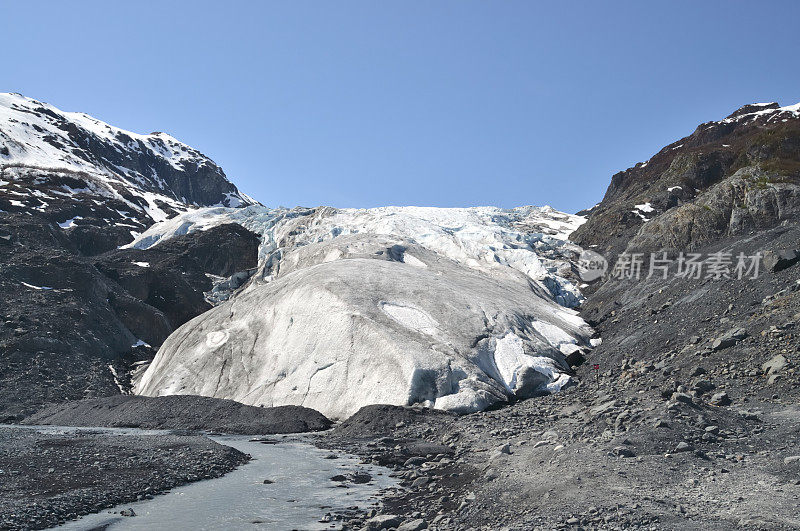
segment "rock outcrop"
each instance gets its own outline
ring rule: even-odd
[[[796,218],[800,208],[800,104],[784,107],[773,104],[746,105],[723,120],[701,124],[694,133],[665,147],[649,160],[614,175],[602,201],[588,212],[588,221],[576,230],[571,239],[582,246],[603,254],[613,262],[622,251],[690,251],[728,237],[744,235],[767,229]]]

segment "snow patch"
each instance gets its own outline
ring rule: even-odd
[[[83,219],[83,217],[79,216],[75,216],[75,217],[68,219],[64,222],[58,223],[59,227],[63,229],[69,229],[75,226],[75,221]]]
[[[25,282],[21,282],[21,284],[31,289],[38,290],[53,290],[53,288],[52,287],[40,286],[33,285]]]
[[[436,335],[439,330],[439,325],[432,317],[422,310],[413,307],[385,302],[381,302],[380,306],[382,310],[396,321],[407,328],[429,335]]]

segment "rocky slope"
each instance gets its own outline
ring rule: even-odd
[[[763,254],[759,275],[730,276],[677,277],[677,261],[671,264],[665,275],[648,276],[647,263],[640,278],[601,278],[582,306],[581,315],[604,339],[577,370],[578,385],[557,393],[495,410],[458,417],[405,408],[365,408],[320,441],[323,446],[347,449],[394,468],[407,490],[386,500],[381,514],[371,513],[351,523],[354,528],[465,529],[800,529],[800,370],[800,251],[795,186],[800,175],[790,162],[800,157],[791,129],[796,127],[795,110],[749,105],[722,122],[702,126],[691,141],[707,147],[721,136],[734,147],[737,138],[756,157],[750,165],[710,173],[695,164],[689,173],[708,183],[668,208],[657,200],[668,187],[682,185],[670,179],[674,145],[664,149],[647,164],[614,177],[603,204],[589,213],[589,221],[572,236],[584,246],[611,254],[620,250],[684,252],[689,248],[705,258],[714,255]],[[774,177],[740,188],[744,172],[763,171]],[[717,225],[680,214],[700,207]],[[733,217],[730,204],[747,197],[749,207]],[[740,190],[744,195],[731,197],[724,190]],[[651,163],[663,169],[647,173]],[[758,141],[762,134],[776,143]]]
[[[800,104],[784,107],[771,103],[746,105],[723,120],[701,124],[692,134],[665,147],[650,159],[615,175],[602,201],[588,212],[588,220],[570,237],[576,243],[599,252],[614,262],[616,256],[627,248],[631,251],[690,251],[729,236],[736,237],[772,227],[785,221],[793,221],[797,218],[800,193]]]
[[[0,418],[17,418],[46,402],[120,393],[128,388],[128,372],[134,364],[151,359],[154,351],[175,328],[207,309],[227,292],[224,285],[228,277],[235,276],[234,284],[242,281],[256,264],[257,237],[237,225],[221,226],[212,231],[176,240],[154,252],[118,249],[154,223],[206,204],[243,205],[255,203],[235,189],[217,165],[195,150],[164,134],[138,135],[105,124],[82,114],[63,112],[49,105],[14,94],[0,94],[0,322]],[[216,287],[220,293],[207,297]]]

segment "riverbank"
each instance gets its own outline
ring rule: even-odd
[[[149,497],[190,482],[220,477],[248,461],[250,457],[232,448],[216,443],[203,436],[171,434],[122,435],[89,430],[66,433],[43,432],[15,427],[0,427],[0,529],[42,529],[54,526],[76,517]]]

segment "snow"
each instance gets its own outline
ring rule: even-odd
[[[682,190],[682,187],[680,186],[675,186],[667,188],[668,192],[672,192],[676,190]]]
[[[296,208],[272,209],[257,205],[239,209],[216,207],[194,210],[152,226],[130,246],[148,249],[170,238],[234,221],[262,235],[258,273],[231,298],[179,328],[166,340],[134,390],[142,395],[195,394],[234,399],[248,404],[269,406],[294,404],[312,407],[333,418],[344,418],[368,403],[419,404],[464,414],[513,399],[558,391],[571,382],[564,355],[579,348],[590,348],[591,329],[570,306],[581,300],[578,289],[558,272],[568,269],[581,250],[565,237],[584,220],[546,207],[495,208],[491,207],[459,208],[386,207],[373,209]]]
[[[9,201],[12,206],[20,207],[24,207],[26,206],[25,203],[22,202],[17,200],[11,200]]]
[[[21,284],[31,289],[38,290],[50,290],[54,289],[52,287],[40,286],[33,285],[25,282],[21,282]]]
[[[121,384],[120,383],[117,371],[116,370],[113,366],[114,365],[109,364],[107,366],[112,375],[114,382],[121,394],[127,394],[125,390]]]
[[[151,345],[140,339],[136,339],[138,340],[130,346],[133,348],[140,347],[140,346],[151,347]]]
[[[75,216],[75,217],[68,219],[64,222],[58,223],[59,227],[63,229],[69,229],[75,226],[75,221],[83,219],[81,216]]]
[[[202,164],[205,159],[199,152],[168,135],[161,133],[141,135],[112,126],[80,112],[65,112],[51,105],[16,94],[0,93],[0,123],[2,127],[0,138],[5,137],[11,154],[6,157],[9,161],[38,167],[95,172],[99,170],[110,175],[118,173],[100,167],[97,163],[72,152],[68,149],[63,149],[41,139],[47,136],[64,146],[73,147],[73,142],[65,131],[59,128],[51,113],[72,123],[100,140],[116,146],[120,151],[151,151],[178,170],[183,169],[183,164],[187,162]]]
[[[135,261],[131,263],[133,264],[143,268],[148,268],[150,267],[150,263],[148,262],[139,262]]]
[[[768,117],[766,122],[779,121],[783,122],[790,118],[796,118],[800,117],[800,102],[792,105],[771,109],[767,108],[736,116],[732,117],[716,122],[712,122],[712,125],[737,122],[743,122],[747,123],[755,121],[762,117]],[[764,107],[774,105],[774,103],[758,103],[751,105],[759,107]]]
[[[112,126],[82,113],[64,112],[53,106],[16,94],[0,92],[0,144],[8,149],[9,155],[0,155],[0,167],[23,168],[42,168],[64,172],[80,172],[82,180],[89,181],[90,188],[76,189],[63,185],[64,192],[69,195],[92,192],[123,201],[133,210],[146,212],[155,221],[165,220],[168,214],[155,203],[160,201],[179,211],[185,211],[189,205],[178,199],[152,167],[134,169],[119,166],[113,162],[88,152],[68,131],[65,123],[77,128],[83,136],[138,160],[140,155],[147,154],[180,171],[190,168],[216,165],[201,153],[165,133],[139,134]],[[233,206],[255,204],[254,200],[242,194],[228,193],[225,200]],[[147,207],[143,208],[119,194],[120,186],[147,202]]]
[[[635,205],[635,209],[631,211],[638,215],[645,223],[651,220],[645,216],[644,213],[651,213],[655,211],[650,202],[645,202],[647,203],[639,204]]]

